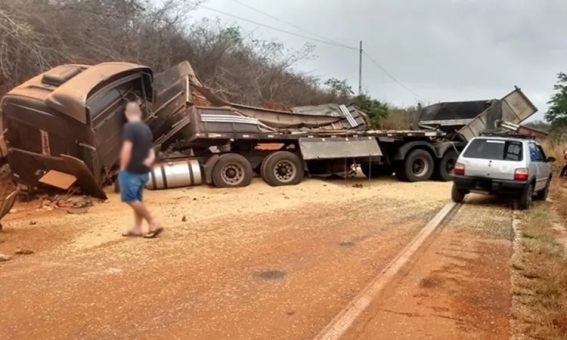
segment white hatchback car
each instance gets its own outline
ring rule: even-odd
[[[541,145],[534,140],[522,137],[492,136],[473,137],[458,158],[453,171],[453,182],[452,197],[453,201],[461,203],[469,192],[477,192],[491,194],[506,195],[518,199],[520,208],[528,209],[534,196],[538,199],[545,200],[548,196],[552,173],[551,162],[556,160],[552,157],[547,157]]]

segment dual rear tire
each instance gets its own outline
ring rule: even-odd
[[[302,159],[297,154],[287,151],[278,151],[269,155],[262,161],[260,169],[260,174],[266,183],[272,186],[297,185],[304,177],[304,168]]]
[[[244,157],[238,154],[232,153],[228,153],[220,156],[212,171],[212,179],[214,186],[220,188],[243,187],[249,185],[251,182],[253,174],[252,167],[249,161]]]
[[[458,158],[458,154],[455,150],[451,150],[446,152],[438,163],[436,172],[435,176],[438,180],[443,181],[450,181],[453,170]]]
[[[458,157],[458,153],[452,150],[445,153],[441,159],[436,163],[434,157],[429,151],[422,149],[414,149],[407,154],[403,161],[399,162],[396,167],[396,175],[400,180],[409,182],[426,181],[434,177],[441,181],[450,181],[453,169]]]
[[[278,151],[268,155],[262,162],[260,169],[260,174],[266,183],[272,186],[295,185],[299,183],[304,177],[304,168],[302,159],[297,154],[287,151]],[[213,168],[212,173],[212,181],[215,187],[222,188],[241,187],[248,186],[251,182],[253,175],[253,170],[250,162],[244,156],[234,153],[228,153],[220,156]]]
[[[414,149],[407,154],[404,160],[398,163],[396,171],[396,175],[400,180],[408,182],[427,181],[432,177],[435,168],[433,156],[428,151],[421,149]]]

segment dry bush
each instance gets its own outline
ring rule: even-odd
[[[381,119],[379,124],[381,129],[388,130],[407,130],[411,129],[418,114],[418,108],[411,107],[406,109],[396,108],[390,108],[387,117]]]
[[[543,142],[543,146],[545,151],[548,156],[556,157],[556,161],[553,165],[554,169],[554,172],[558,174],[561,169],[565,164],[564,157],[564,151],[567,150],[567,141],[556,140],[548,138],[547,140]]]
[[[251,36],[243,36],[238,27],[223,27],[219,22],[206,20],[191,24],[187,23],[187,14],[203,0],[166,0],[158,2],[149,0],[0,0],[0,94],[32,76],[58,64],[69,63],[92,64],[105,61],[122,60],[148,65],[156,70],[162,70],[184,60],[190,60],[202,81],[231,101],[257,105],[274,102],[290,106],[317,104],[336,100],[331,92],[320,85],[318,79],[294,72],[293,66],[298,61],[310,57],[312,47],[308,46],[298,51],[287,51],[283,45],[274,42],[254,40]]]
[[[539,339],[567,339],[567,264],[563,245],[556,241],[556,235],[552,227],[552,220],[550,208],[547,204],[543,203],[522,214],[520,252],[512,264],[513,268],[519,272],[519,279],[515,280],[513,289],[515,300],[523,306],[515,311],[515,316],[520,322],[516,333]]]

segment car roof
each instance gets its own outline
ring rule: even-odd
[[[493,140],[509,141],[524,142],[532,142],[537,143],[536,141],[532,139],[528,139],[516,137],[512,137],[494,136],[481,136],[479,137],[474,137],[471,141],[476,139]]]

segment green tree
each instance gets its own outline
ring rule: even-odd
[[[381,120],[389,116],[389,109],[388,105],[377,100],[372,98],[365,94],[361,94],[352,98],[352,103],[356,105],[359,109],[368,114],[370,120],[370,124],[372,128],[379,128]]]
[[[324,85],[328,87],[330,94],[334,97],[338,99],[338,101],[348,101],[354,93],[351,86],[347,84],[347,80],[341,80],[334,78],[330,78],[324,82]]]
[[[556,84],[554,85],[554,89],[556,92],[551,98],[549,102],[550,106],[548,110],[545,115],[546,120],[550,122],[552,129],[563,127],[567,127],[567,74],[560,72],[558,75],[558,79]]]

